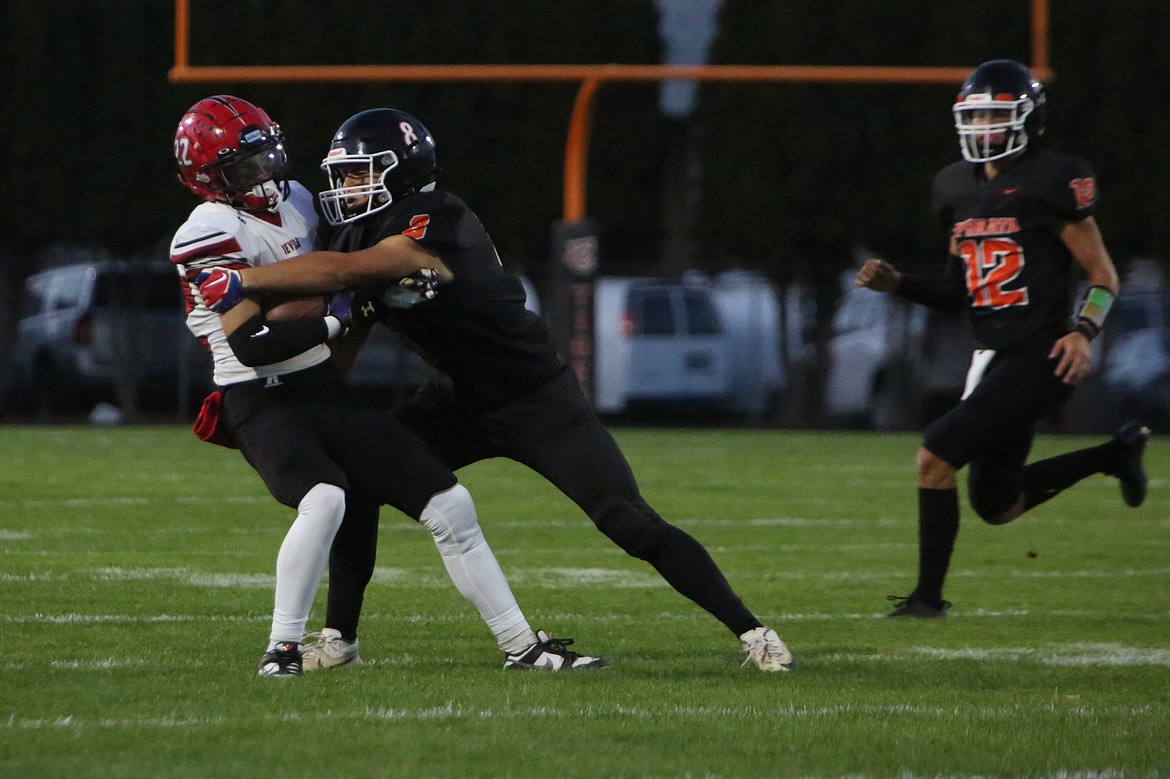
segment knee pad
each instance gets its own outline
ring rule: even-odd
[[[471,496],[465,487],[458,483],[449,489],[433,496],[424,508],[419,520],[432,534],[436,544],[444,555],[464,553],[478,545],[483,539],[482,531],[479,525]]]
[[[632,557],[645,560],[650,559],[663,543],[664,535],[669,525],[647,504],[641,499],[634,501],[623,501],[608,503],[591,517],[600,531]]]

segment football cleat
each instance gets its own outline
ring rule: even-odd
[[[359,643],[356,638],[352,641],[345,640],[339,631],[331,628],[323,628],[320,633],[308,633],[305,639],[316,639],[311,642],[303,641],[301,648],[303,669],[305,672],[348,665],[358,665],[362,662],[359,653]]]
[[[742,650],[747,656],[741,667],[753,664],[762,671],[773,672],[791,671],[796,665],[796,660],[785,644],[773,629],[762,626],[748,631],[741,635]]]
[[[1114,437],[1118,451],[1118,457],[1112,467],[1111,473],[1118,478],[1123,498],[1127,505],[1135,508],[1141,506],[1145,501],[1148,485],[1148,477],[1142,461],[1145,447],[1150,435],[1150,429],[1137,421],[1131,421],[1121,427]]]
[[[603,658],[577,654],[567,648],[575,642],[570,638],[551,638],[543,631],[537,631],[537,643],[517,654],[506,654],[504,670],[517,669],[526,669],[560,671],[606,668],[608,664]]]
[[[908,596],[899,596],[893,595],[887,596],[886,600],[896,602],[895,608],[886,616],[891,617],[905,617],[925,619],[939,619],[947,617],[947,610],[952,605],[949,601],[942,600],[932,604],[914,594]]]
[[[259,676],[283,677],[288,676],[299,676],[302,672],[302,656],[297,642],[278,642],[274,648],[266,652],[260,660],[257,672]]]

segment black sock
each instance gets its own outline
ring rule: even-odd
[[[918,488],[919,508],[919,569],[918,582],[913,595],[933,606],[941,604],[943,587],[959,526],[959,507],[957,488],[943,489]]]
[[[1096,446],[1078,450],[1030,464],[1024,468],[1023,481],[1023,488],[1026,511],[1048,500],[1074,484],[1095,473],[1106,472],[1112,453],[1113,441]]]
[[[344,519],[335,537],[331,548],[325,626],[339,631],[344,640],[355,641],[366,588],[371,578],[375,566],[379,508],[376,503],[360,500],[350,494]]]

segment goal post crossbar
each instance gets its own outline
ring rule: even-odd
[[[585,181],[592,102],[598,88],[604,83],[676,80],[753,83],[900,84],[959,84],[970,73],[970,67],[888,66],[594,64],[339,65],[239,66],[190,66],[190,0],[175,0],[175,61],[167,76],[172,84],[228,82],[245,83],[472,82],[565,82],[581,84],[572,109],[566,143],[563,220],[573,222],[585,219]],[[1049,32],[1049,0],[1031,0],[1031,68],[1039,79],[1050,80],[1052,75],[1048,62]]]

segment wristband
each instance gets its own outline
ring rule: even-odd
[[[1090,341],[1098,335],[1100,331],[1087,319],[1082,319],[1077,321],[1073,331],[1078,332],[1085,336]]]
[[[1083,334],[1090,340],[1100,333],[1108,313],[1115,299],[1114,293],[1109,289],[1103,286],[1094,285],[1088,288],[1077,313],[1075,329]]]

